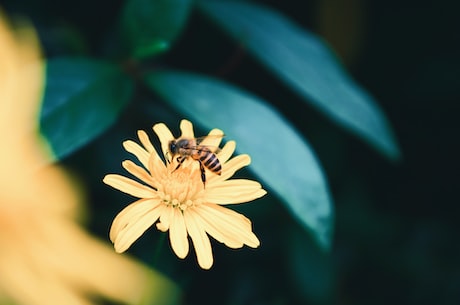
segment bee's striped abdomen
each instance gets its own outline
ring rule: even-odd
[[[204,147],[201,150],[199,158],[200,162],[213,173],[220,175],[221,173],[222,168],[220,162],[215,154],[211,152],[208,148]]]

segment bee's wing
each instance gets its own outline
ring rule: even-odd
[[[222,134],[220,135],[209,135],[201,137],[195,139],[196,143],[197,146],[194,147],[196,150],[201,151],[200,147],[205,147],[209,149],[214,153],[216,153],[220,152],[220,148],[218,146],[212,145],[203,145],[202,143],[204,139],[209,138],[222,138],[225,136]]]
[[[190,148],[198,151],[201,152],[206,150],[206,148],[209,149],[212,153],[216,154],[220,152],[222,150],[219,147],[210,145],[198,145]]]
[[[201,144],[204,139],[209,138],[222,138],[226,136],[222,134],[218,135],[214,134],[213,135],[209,135],[196,138],[195,139],[197,145]]]

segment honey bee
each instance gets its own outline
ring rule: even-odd
[[[191,138],[193,139],[182,138],[171,140],[168,144],[168,149],[173,159],[177,156],[176,160],[178,164],[174,171],[178,169],[186,159],[191,158],[194,160],[198,161],[200,167],[201,177],[204,187],[206,182],[206,177],[205,168],[214,173],[221,176],[222,167],[220,162],[216,154],[211,151],[208,147],[200,144],[204,137],[202,138]]]

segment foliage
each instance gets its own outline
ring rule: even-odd
[[[322,246],[328,248],[330,244],[333,217],[331,199],[321,167],[307,142],[299,137],[298,132],[288,124],[280,114],[268,108],[268,103],[228,85],[194,74],[177,73],[166,68],[161,72],[144,66],[144,61],[136,62],[136,68],[143,71],[139,81],[152,91],[164,97],[164,101],[173,107],[182,115],[197,121],[209,129],[215,126],[223,128],[231,138],[238,142],[243,151],[251,153],[255,161],[252,169],[280,198],[315,237]],[[314,35],[295,26],[280,14],[261,6],[232,1],[201,1],[199,7],[208,14],[223,23],[225,29],[236,36],[277,75],[299,89],[307,101],[324,110],[336,121],[380,149],[385,154],[393,158],[398,158],[398,150],[384,116],[376,106],[374,100],[349,78],[326,46]],[[49,60],[48,82],[42,115],[43,132],[50,141],[58,158],[65,156],[98,135],[102,129],[109,127],[115,115],[121,113],[122,107],[133,95],[131,88],[133,79],[118,76],[116,68],[90,59],[56,57]],[[126,60],[158,56],[157,46],[161,42],[167,46],[174,41],[179,29],[185,26],[189,3],[183,0],[178,6],[176,2],[131,0],[127,2],[122,13],[122,33],[129,36],[126,42],[131,52]],[[297,169],[286,171],[291,165],[292,160],[302,160]],[[267,163],[277,159],[285,161],[268,167]],[[280,157],[280,147],[291,148]]]
[[[73,152],[76,156],[79,150],[106,130],[125,112],[127,102],[136,107],[141,98],[147,101],[150,111],[155,112],[155,107],[166,108],[169,117],[177,118],[186,117],[200,124],[204,130],[216,127],[224,129],[228,138],[237,141],[239,151],[249,153],[253,160],[251,170],[276,197],[258,204],[254,220],[257,229],[257,214],[262,213],[263,217],[274,218],[266,210],[278,200],[286,205],[292,216],[302,224],[323,249],[330,249],[333,226],[333,205],[327,182],[318,159],[306,139],[284,116],[270,105],[270,101],[261,99],[214,76],[203,76],[195,72],[178,72],[161,63],[160,53],[166,52],[186,26],[191,5],[190,1],[174,1],[130,0],[122,7],[119,36],[123,38],[122,48],[128,52],[112,63],[93,57],[56,56],[48,59],[47,84],[42,114],[42,130],[51,143],[57,158],[61,159]],[[399,152],[388,123],[372,97],[351,80],[331,51],[317,36],[297,26],[279,13],[261,5],[232,1],[200,1],[197,7],[220,25],[251,53],[276,76],[297,91],[304,100],[323,111],[330,119],[369,143],[390,158],[398,158]],[[131,64],[123,75],[117,62]],[[151,117],[151,124],[164,120],[160,113]],[[134,81],[142,91],[132,91]],[[112,152],[119,146],[105,147]],[[295,102],[287,107],[299,108]],[[138,108],[135,115],[142,113]]]
[[[343,143],[357,139],[374,149],[368,151],[362,146],[366,154],[379,154],[389,161],[399,161],[401,153],[389,122],[376,100],[354,80],[328,45],[317,35],[296,23],[284,14],[257,1],[213,0],[192,1],[129,0],[118,6],[112,23],[105,18],[96,40],[91,33],[76,35],[69,27],[62,30],[82,47],[69,46],[63,38],[59,48],[48,45],[47,83],[41,115],[41,130],[51,144],[57,160],[74,168],[84,179],[92,190],[93,230],[104,237],[111,220],[128,201],[104,186],[101,181],[105,173],[121,170],[119,163],[127,157],[121,147],[121,140],[135,137],[135,130],[148,129],[158,121],[177,127],[181,118],[191,119],[204,135],[211,128],[220,128],[226,133],[226,140],[236,140],[238,153],[248,153],[253,161],[248,170],[239,175],[253,177],[261,182],[270,195],[254,204],[234,208],[244,211],[252,220],[255,232],[261,236],[261,248],[254,250],[228,251],[213,241],[216,254],[215,265],[210,272],[200,271],[192,259],[178,260],[165,245],[160,248],[161,232],[150,231],[131,249],[131,253],[175,279],[186,290],[186,304],[304,303],[319,304],[331,303],[335,300],[336,280],[330,254],[334,239],[335,214],[332,189],[325,169],[333,165],[319,162],[330,158],[316,153],[314,142],[329,147],[344,148]],[[218,45],[233,47],[235,54],[222,69],[212,61],[229,53]],[[248,81],[239,77],[246,71],[251,71],[253,77],[269,80],[269,84]],[[329,139],[318,127],[335,135]],[[274,85],[282,94],[272,94]],[[322,141],[310,141],[319,134]],[[201,299],[205,286],[207,298]]]

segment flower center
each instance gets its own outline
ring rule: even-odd
[[[187,208],[201,203],[204,192],[204,186],[201,177],[198,165],[196,161],[192,160],[187,160],[178,168],[176,170],[177,164],[172,163],[167,166],[167,173],[164,178],[161,188],[158,190],[160,194],[162,202],[167,205],[171,205],[172,207],[181,209],[183,211]]]

